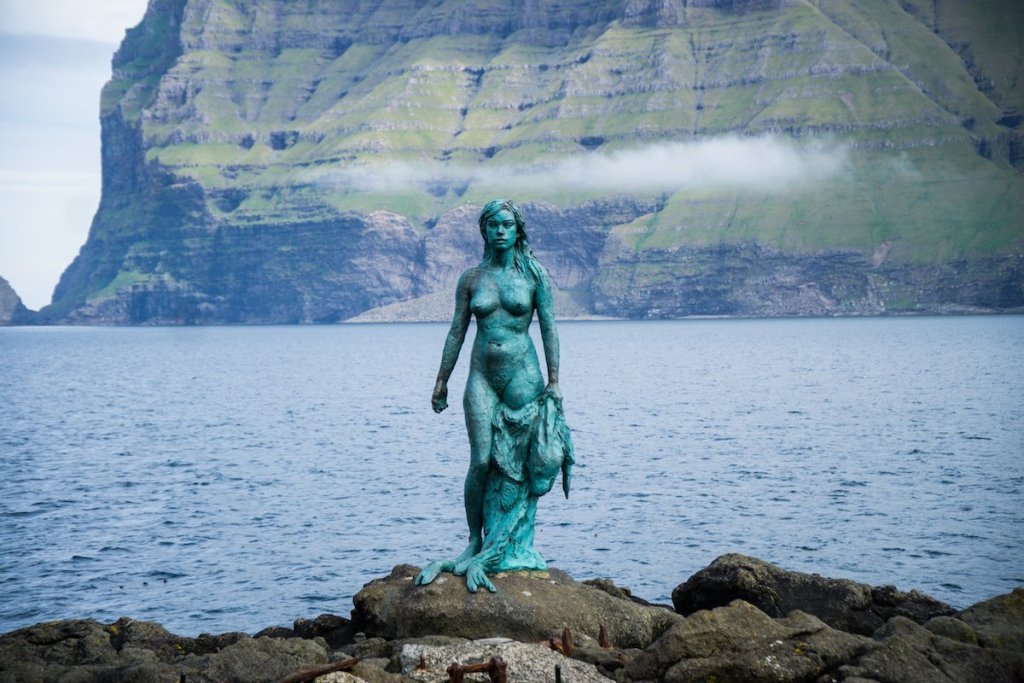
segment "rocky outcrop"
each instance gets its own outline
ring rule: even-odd
[[[448,667],[487,663],[500,657],[511,683],[554,681],[556,668],[566,681],[748,682],[847,683],[894,681],[1000,683],[1024,680],[1024,649],[1020,648],[1024,624],[1024,589],[980,603],[958,614],[931,617],[922,624],[905,616],[892,616],[870,635],[848,632],[798,608],[776,617],[741,599],[685,615],[638,600],[606,579],[579,584],[564,574],[512,573],[494,578],[500,592],[470,594],[461,580],[443,575],[425,588],[412,585],[418,568],[401,564],[387,577],[368,583],[356,597],[352,620],[330,615],[296,621],[292,628],[273,627],[252,637],[241,633],[186,638],[169,633],[157,624],[122,619],[106,626],[93,621],[63,621],[37,625],[0,636],[0,681],[131,680],[243,681],[316,680],[322,683],[399,683],[448,681]],[[837,597],[858,594],[857,583],[785,572],[754,558],[745,558],[744,588],[756,601],[773,595],[772,611],[780,609],[783,582],[800,589],[785,600],[804,599],[838,623]],[[737,565],[737,554],[717,559],[702,575]],[[689,596],[710,606],[722,597],[716,587],[709,583],[707,599]],[[939,604],[923,595],[891,591],[924,605]],[[316,676],[332,666],[346,671]],[[919,621],[925,612],[907,608]]]
[[[846,579],[832,579],[804,573],[788,571],[758,559],[738,554],[723,555],[673,590],[672,599],[676,611],[685,615],[730,604],[736,600],[746,601],[772,617],[783,617],[796,609],[812,614],[833,628],[862,635],[870,635],[892,618],[900,615],[922,624],[936,617],[946,617],[956,613],[952,607],[916,591],[904,592],[892,586],[873,587]]]
[[[280,679],[303,666],[327,662],[328,653],[322,642],[299,639],[252,638],[244,634],[184,638],[169,633],[157,624],[124,618],[112,624],[104,625],[91,620],[50,622],[0,636],[0,681],[51,681],[66,680],[99,681],[110,680],[133,681],[184,680],[201,682],[234,681],[270,681]]]
[[[12,325],[23,324],[31,322],[33,312],[26,308],[23,304],[20,298],[11,286],[8,281],[0,276],[0,325]]]
[[[856,660],[871,648],[873,643],[868,639],[830,628],[814,617],[797,611],[782,619],[773,619],[748,603],[736,601],[727,606],[708,611],[700,611],[676,624],[660,638],[626,665],[624,672],[631,680],[654,680],[670,682],[717,680],[726,681],[812,681],[839,668],[845,662]]]
[[[671,318],[695,315],[846,315],[1024,310],[1021,216],[1024,200],[1018,87],[1011,87],[1010,43],[988,46],[993,21],[1021,29],[1024,15],[995,0],[983,23],[961,20],[968,9],[955,3],[885,2],[866,7],[848,0],[817,5],[761,0],[642,1],[522,0],[500,4],[440,0],[428,3],[151,0],[144,21],[126,35],[101,98],[103,196],[86,244],[61,279],[41,321],[142,324],[335,322],[373,311],[371,319],[416,318],[416,303],[450,287],[459,272],[479,258],[475,208],[499,193],[526,203],[532,241],[575,316]],[[806,172],[787,186],[772,189],[772,171],[737,182],[758,159],[754,152],[693,157],[686,170],[693,180],[662,187],[650,169],[686,152],[677,145],[720,139],[774,139],[813,157],[824,147],[838,160],[836,174]],[[622,152],[657,149],[656,160],[629,161]],[[616,180],[584,178],[591,165]],[[653,178],[638,188],[635,175]]]
[[[1008,594],[995,597],[977,604],[961,612],[958,616],[961,621],[969,626],[968,636],[961,638],[968,643],[976,642],[986,648],[998,648],[1020,652],[1024,652],[1024,588],[1017,588]]]
[[[542,641],[569,628],[578,638],[586,636],[596,643],[603,625],[617,644],[629,648],[642,648],[650,644],[678,617],[668,608],[642,605],[615,597],[600,589],[577,582],[563,572],[554,569],[543,573],[514,572],[493,578],[498,591],[477,596],[469,594],[463,582],[446,575],[426,586],[416,586],[413,580],[420,570],[407,564],[395,568],[389,577],[369,583],[354,598],[353,623],[368,635],[391,639],[440,634],[469,638],[500,636],[527,642]]]

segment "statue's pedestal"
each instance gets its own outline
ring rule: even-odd
[[[576,581],[560,570],[505,572],[490,576],[497,589],[496,593],[468,591],[463,577],[443,573],[430,585],[418,586],[413,582],[420,569],[409,565],[399,565],[388,577],[370,582],[355,596],[354,627],[368,635],[392,639],[441,634],[472,639],[500,636],[524,642],[540,641],[561,634],[564,628],[569,628],[577,642],[598,638],[603,624],[615,645],[620,648],[643,647],[651,642],[680,616],[669,609],[641,604],[612,595],[600,589]]]

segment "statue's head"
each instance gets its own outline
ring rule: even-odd
[[[486,245],[486,224],[494,216],[502,211],[506,211],[512,214],[515,221],[517,234],[515,244],[515,248],[520,251],[528,247],[528,242],[525,227],[525,221],[520,210],[512,201],[504,199],[496,199],[489,202],[483,207],[479,219],[479,228]]]
[[[517,270],[527,276],[539,281],[543,269],[534,257],[525,228],[525,221],[519,208],[509,200],[501,199],[496,199],[487,203],[481,212],[479,220],[479,228],[484,241],[483,261],[487,262],[493,255],[493,250],[487,239],[486,228],[488,221],[493,217],[503,211],[509,212],[514,219],[516,228],[516,239],[512,249],[513,264]]]

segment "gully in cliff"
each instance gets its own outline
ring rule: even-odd
[[[564,419],[558,382],[559,344],[554,319],[553,294],[548,274],[531,253],[521,211],[509,200],[493,200],[484,207],[478,220],[485,247],[481,263],[462,274],[457,284],[454,318],[445,343],[431,403],[438,414],[447,407],[447,382],[455,365],[473,315],[478,323],[463,402],[470,447],[470,463],[464,490],[470,544],[457,558],[432,561],[416,578],[417,585],[430,584],[443,570],[466,576],[467,586],[472,593],[482,586],[493,592],[496,588],[486,575],[511,570],[547,570],[543,557],[532,547],[537,499],[549,491],[561,470],[564,491],[568,497],[574,448]],[[540,371],[537,352],[527,330],[536,310],[547,368],[547,386]]]

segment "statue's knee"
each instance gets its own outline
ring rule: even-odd
[[[485,482],[488,469],[488,464],[486,460],[478,460],[474,458],[470,465],[467,477],[470,480],[481,485]]]

